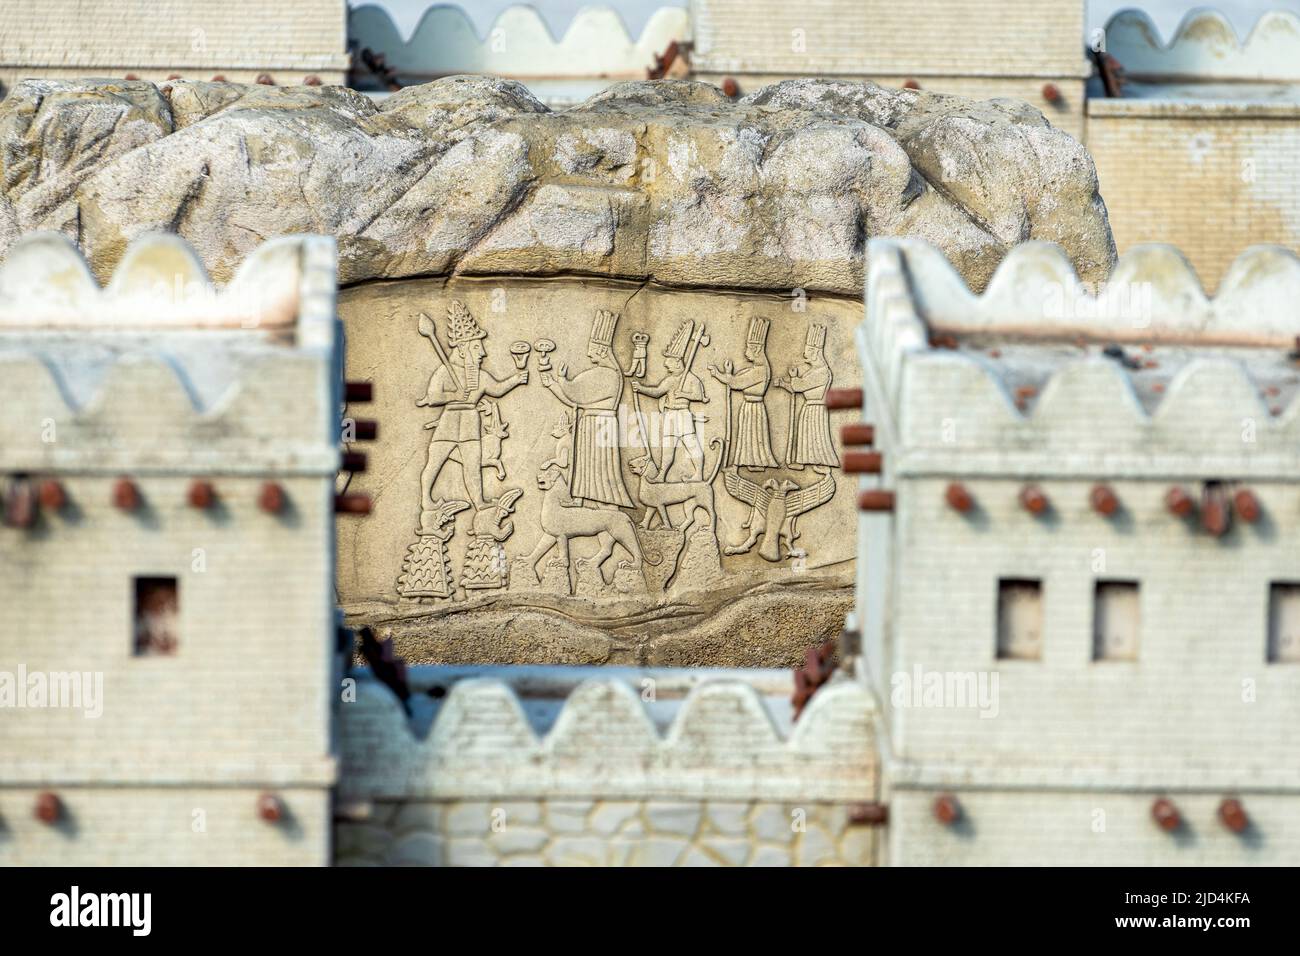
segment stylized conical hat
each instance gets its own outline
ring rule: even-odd
[[[694,329],[694,321],[688,319],[679,326],[670,342],[662,352],[665,357],[683,358]]]
[[[611,347],[615,330],[621,315],[615,312],[604,310],[597,310],[589,340],[591,344],[606,347]]]
[[[770,326],[770,320],[756,316],[751,318],[748,329],[747,340],[747,345],[760,347],[765,346],[766,340]]]
[[[807,333],[805,347],[812,347],[820,350],[824,348],[826,339],[826,326],[813,324],[809,327]]]
[[[459,301],[452,301],[448,307],[449,332],[448,337],[449,344],[453,347],[472,340],[485,338],[487,334],[478,324],[464,304]]]

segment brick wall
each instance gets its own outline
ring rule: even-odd
[[[929,0],[923,3],[902,5],[884,0],[844,0],[802,5],[763,0],[695,0],[691,4],[695,46],[692,59],[696,69],[706,72],[759,72],[803,75],[846,73],[860,75],[1082,76],[1085,68],[1083,52],[1084,4],[1076,2],[1062,4],[1056,0],[1034,0],[1013,4],[965,0]]]
[[[346,4],[341,0],[317,0],[281,5],[242,0],[220,3],[185,0],[122,0],[112,3],[91,3],[80,0],[54,0],[39,4],[8,1],[0,15],[0,81],[7,86],[25,77],[119,76],[132,71],[143,79],[162,79],[173,72],[202,80],[220,72],[232,81],[250,81],[260,72],[270,72],[280,83],[297,83],[310,73],[329,83],[341,83],[348,64],[346,41]]]
[[[1227,104],[1211,107],[1168,101],[1089,100],[1086,141],[1095,163],[1119,252],[1144,242],[1176,242],[1195,267],[1207,291],[1212,291],[1239,252],[1251,244],[1274,243],[1300,249],[1300,112],[1300,106]]]
[[[0,494],[8,504],[25,484],[56,481],[64,501],[42,503],[31,523],[7,517],[0,539],[0,863],[65,865],[233,863],[321,864],[328,861],[328,792],[336,777],[331,726],[338,676],[333,585],[333,484],[338,462],[333,243],[313,237],[270,243],[251,258],[239,281],[292,292],[293,326],[272,332],[240,328],[233,312],[241,297],[213,298],[208,288],[170,299],[192,277],[194,255],[173,237],[151,237],[131,246],[106,292],[93,285],[75,249],[49,237],[24,240],[12,249],[0,280],[13,293],[0,310],[0,405]],[[176,600],[173,653],[137,653],[138,578],[175,579]],[[259,819],[256,800],[264,791],[280,796],[286,811],[277,823]],[[56,793],[63,809],[56,823],[35,818],[36,794]],[[131,480],[140,500],[133,511],[116,506],[114,490],[122,477]],[[190,484],[200,478],[215,487],[215,500],[203,509],[190,504]],[[56,680],[77,690],[72,699],[32,695],[31,689]],[[279,484],[285,500],[276,514],[259,502],[266,482]],[[86,675],[76,686],[57,675]],[[216,328],[196,329],[201,313]]]
[[[1168,795],[1184,819],[1184,826],[1172,833],[1158,828],[1152,817],[1153,793],[1084,792],[1079,791],[1027,792],[958,789],[952,792],[961,807],[963,820],[946,827],[934,818],[932,808],[936,791],[895,790],[891,797],[891,821],[887,859],[892,866],[1015,866],[1057,864],[1066,861],[1073,866],[1194,866],[1295,865],[1300,858],[1300,828],[1295,825],[1297,798],[1292,794],[1249,794],[1240,799],[1251,824],[1241,835],[1226,828],[1216,815],[1222,793],[1174,793]]]
[[[1154,289],[1143,324],[1109,313],[1057,316],[1045,308],[1051,290],[1075,282],[1069,267],[1050,246],[1019,246],[981,297],[971,296],[949,265],[921,242],[876,239],[869,247],[868,317],[857,335],[867,373],[865,411],[884,461],[883,474],[862,481],[895,492],[892,511],[864,514],[859,525],[858,613],[870,681],[881,703],[882,792],[891,809],[886,861],[893,864],[1042,864],[1065,858],[1094,865],[1293,863],[1300,855],[1296,829],[1288,822],[1300,793],[1300,748],[1286,729],[1300,719],[1300,667],[1268,655],[1270,584],[1300,577],[1300,560],[1289,545],[1300,513],[1290,395],[1267,383],[1294,376],[1276,347],[1287,341],[1300,267],[1284,253],[1254,252],[1221,297],[1207,301],[1172,248],[1121,257],[1111,281]],[[1249,488],[1260,512],[1217,536],[1169,511],[1165,495],[1177,483],[1199,497],[1202,483],[1218,479]],[[1095,652],[1098,582],[1136,582],[1136,651],[1117,660]],[[1041,612],[1034,654],[999,655],[999,581],[1038,582]],[[1158,343],[1180,336],[1186,365],[1176,370],[1173,346],[1124,347],[1163,360],[1167,379],[1150,388],[1161,361],[1124,368],[1096,352],[1125,334]],[[1253,826],[1237,835],[1216,818],[1218,803],[1229,796],[1242,800]],[[1171,835],[1152,820],[1152,802],[1162,795],[1179,805],[1186,825]],[[963,807],[956,825],[935,819],[933,799],[946,791]],[[1107,518],[1089,500],[1096,482],[1106,482],[1120,506]],[[1030,482],[1051,502],[1046,513],[1032,514],[1019,497]],[[972,504],[962,513],[948,500],[949,482],[959,482]],[[952,337],[951,348],[927,344],[931,333]]]
[[[286,813],[276,824],[261,819],[256,810],[262,790],[242,787],[218,788],[189,785],[172,787],[54,787],[63,802],[64,819],[49,826],[34,819],[32,810],[39,793],[48,788],[0,787],[0,818],[6,837],[0,844],[0,864],[8,866],[321,866],[329,864],[330,797],[327,788],[276,789]]]
[[[1192,531],[1167,511],[1163,499],[1171,481],[1109,481],[1127,517],[1108,521],[1089,507],[1090,480],[1039,480],[1055,511],[1051,522],[1030,515],[1017,500],[1022,480],[954,475],[901,482],[895,524],[894,652],[885,669],[891,675],[912,670],[998,672],[1000,700],[996,718],[981,718],[975,709],[916,707],[891,711],[891,739],[896,757],[932,766],[960,764],[983,779],[1032,783],[1067,779],[1100,785],[1300,788],[1300,745],[1282,729],[1300,720],[1300,666],[1266,660],[1269,581],[1300,580],[1300,555],[1287,542],[1299,532],[1300,488],[1289,482],[1250,482],[1268,517],[1268,527],[1237,526],[1221,539]],[[1138,650],[1135,661],[1092,660],[1093,590],[1097,580],[1137,581],[1140,585]],[[999,577],[1042,580],[1041,660],[997,660],[995,634]],[[945,504],[944,487],[959,478],[979,505],[977,520],[959,514]]]

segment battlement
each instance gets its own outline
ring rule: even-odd
[[[969,472],[1073,476],[1096,475],[1290,478],[1300,466],[1300,367],[1295,358],[1296,304],[1300,299],[1300,260],[1280,247],[1254,247],[1240,254],[1213,298],[1207,298],[1195,274],[1175,248],[1143,245],[1124,255],[1099,295],[1082,283],[1056,247],[1036,241],[1019,246],[1002,262],[983,295],[972,294],[941,254],[920,240],[881,239],[870,242],[866,298],[868,319],[858,330],[859,355],[867,374],[867,418],[876,422],[886,473]]]
[[[638,37],[633,38],[618,13],[609,7],[585,7],[574,16],[561,38],[555,38],[537,11],[530,6],[516,5],[502,11],[484,37],[480,37],[467,13],[459,6],[435,5],[426,10],[415,29],[405,37],[386,9],[371,4],[353,8],[349,15],[349,35],[356,45],[384,53],[387,65],[403,76],[430,78],[465,73],[491,74],[521,79],[572,77],[643,77],[656,58],[672,42],[687,39],[690,18],[683,7],[661,7],[651,15]]]
[[[1138,9],[1124,9],[1113,16],[1106,24],[1106,50],[1121,63],[1130,79],[1156,82],[1193,81],[1300,81],[1300,18],[1291,12],[1276,10],[1263,13],[1244,40],[1240,39],[1226,16],[1217,10],[1202,8],[1188,12],[1167,44],[1148,14]]]
[[[409,720],[395,696],[366,672],[357,673],[356,701],[341,706],[341,795],[345,800],[566,798],[851,801],[871,800],[876,772],[873,699],[857,682],[846,680],[820,690],[791,730],[788,699],[756,690],[754,680],[724,675],[684,688],[671,686],[683,678],[647,672],[593,676],[571,688],[511,686],[494,676],[467,676],[452,683],[444,698],[433,702],[429,690],[446,691],[448,668],[412,668],[414,716]],[[558,669],[531,669],[554,680]],[[646,687],[655,687],[656,702],[646,702]]]
[[[293,237],[267,242],[251,255],[223,289],[212,284],[191,247],[173,235],[148,235],[132,244],[106,286],[101,289],[77,249],[63,235],[41,232],[18,241],[0,268],[0,400],[9,412],[0,423],[0,470],[11,472],[165,472],[182,471],[331,473],[337,469],[339,374],[336,338],[334,241],[324,237]]]

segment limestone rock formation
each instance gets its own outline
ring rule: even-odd
[[[349,413],[377,419],[382,437],[347,487],[372,499],[369,519],[338,524],[337,596],[353,623],[375,626],[408,661],[788,665],[840,629],[853,592],[856,482],[841,471],[824,390],[862,381],[852,332],[860,321],[865,240],[882,234],[921,237],[939,247],[973,288],[982,288],[1011,246],[1027,238],[1059,242],[1083,279],[1104,280],[1115,254],[1092,163],[1082,147],[1028,106],[842,82],[790,81],[733,102],[707,83],[622,83],[565,112],[550,112],[514,81],[454,76],[375,101],[348,89],[102,81],[20,83],[0,106],[0,252],[30,230],[56,229],[76,240],[104,279],[137,234],[159,230],[183,234],[219,282],[265,237],[310,232],[337,237],[348,377],[372,383],[375,400]]]
[[[0,253],[25,231],[56,228],[78,241],[101,278],[111,270],[132,237],[153,230],[177,231],[195,245],[215,279],[222,280],[263,239],[288,232],[326,232],[340,241],[342,284],[377,278],[448,275],[585,273],[675,285],[861,293],[863,240],[876,234],[926,237],[944,251],[975,289],[983,286],[1011,243],[1033,238],[1060,242],[1083,279],[1104,279],[1115,253],[1091,160],[1082,146],[1026,105],[830,81],[790,81],[765,88],[735,103],[707,84],[684,81],[624,82],[568,111],[550,112],[517,82],[460,75],[404,90],[379,103],[342,88],[287,88],[179,81],[160,86],[141,81],[25,81],[0,104],[3,180],[0,202]]]

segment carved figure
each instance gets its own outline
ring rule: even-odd
[[[574,538],[597,537],[601,547],[592,562],[607,585],[613,580],[613,573],[605,573],[604,564],[612,556],[615,545],[621,546],[630,556],[630,561],[620,561],[618,566],[640,571],[643,559],[631,519],[627,514],[611,508],[591,508],[578,506],[570,492],[564,475],[554,464],[540,472],[537,477],[538,486],[545,492],[541,517],[542,537],[526,561],[540,583],[536,565],[554,547],[561,564],[569,565],[569,541]]]
[[[482,341],[487,335],[462,303],[453,300],[448,309],[450,357],[443,352],[431,319],[421,314],[420,331],[433,345],[441,364],[431,377],[424,397],[416,402],[418,406],[442,409],[441,417],[425,426],[433,429],[426,463],[421,476],[422,508],[432,507],[434,487],[443,467],[449,459],[461,465],[464,486],[474,507],[480,510],[488,505],[483,493],[482,469],[484,465],[481,403],[485,397],[501,397],[528,380],[528,372],[524,370],[500,381],[481,366],[486,354]],[[494,436],[498,441],[495,456],[489,456],[488,463],[495,468],[499,462],[499,439],[505,435],[503,430]]]
[[[810,364],[791,368],[789,380],[778,379],[773,383],[791,393],[791,426],[786,454],[786,463],[797,470],[811,464],[820,473],[833,466],[839,466],[840,462],[831,438],[829,415],[825,406],[825,393],[832,383],[832,373],[824,354],[826,327],[822,325],[810,325],[806,336],[804,356]],[[795,407],[800,396],[803,400],[796,417]]]
[[[588,355],[593,367],[577,374],[572,380],[566,378],[567,367],[561,364],[555,373],[542,371],[542,383],[564,404],[574,409],[576,414],[571,471],[571,494],[577,501],[631,508],[633,503],[624,484],[618,428],[617,409],[623,391],[623,373],[612,353],[613,337],[620,315],[600,309],[596,314],[589,340]]]
[[[685,448],[690,466],[688,481],[697,481],[702,477],[703,451],[697,431],[697,422],[708,421],[705,417],[696,415],[691,407],[693,402],[708,402],[703,383],[691,370],[694,357],[701,344],[707,345],[709,341],[702,324],[696,334],[693,320],[687,320],[681,324],[664,352],[666,375],[655,386],[633,381],[631,386],[634,393],[660,399],[662,463],[657,466],[665,481],[669,482],[678,447]]]
[[[648,345],[650,337],[646,332],[638,331],[632,335],[633,350],[631,365],[626,373],[628,377],[643,378],[647,370]]]
[[[469,501],[440,499],[422,511],[416,541],[408,547],[397,583],[397,592],[407,599],[428,598],[445,598],[454,595],[454,589],[449,557],[444,546],[455,531],[454,519],[456,514],[470,507]]]
[[[762,536],[759,554],[767,560],[774,562],[789,554],[798,535],[794,525],[798,516],[831,500],[835,491],[835,480],[829,472],[814,484],[803,487],[788,479],[780,481],[769,479],[761,486],[733,470],[724,473],[724,485],[729,494],[738,500],[751,505],[750,519],[747,523],[751,534],[741,545],[725,547],[724,552],[728,555],[747,553]]]
[[[696,512],[701,509],[707,514],[707,527],[712,528],[716,522],[715,499],[712,483],[717,477],[722,458],[720,453],[710,476],[705,480],[666,482],[658,480],[658,471],[652,458],[648,454],[631,460],[630,464],[633,470],[640,478],[637,495],[646,512],[640,526],[645,530],[650,530],[653,517],[658,514],[662,528],[675,531],[667,510],[668,506],[681,504],[686,506],[687,522],[683,529],[684,534],[696,523]],[[716,448],[720,443],[717,438],[710,444]]]
[[[567,473],[571,462],[571,456],[573,441],[574,417],[572,413],[566,412],[554,425],[550,433],[552,437],[557,439],[554,456],[541,464],[542,471],[553,465],[559,468]]]
[[[709,364],[708,369],[714,377],[728,386],[728,434],[726,466],[740,466],[755,470],[778,467],[771,450],[769,422],[764,400],[771,378],[771,370],[766,354],[766,341],[770,325],[769,320],[756,316],[750,319],[744,356],[752,365],[734,369],[729,359],[720,367]],[[730,409],[731,390],[740,392],[742,401],[735,417],[735,433],[731,435],[732,416]]]
[[[494,469],[498,481],[505,481],[506,471],[500,459],[504,439],[508,437],[508,424],[502,420],[498,403],[489,401],[482,401],[477,405],[481,418],[482,444],[482,467]]]
[[[503,543],[513,534],[514,526],[509,517],[514,511],[514,505],[523,493],[523,489],[513,488],[503,493],[495,503],[475,514],[472,529],[473,538],[467,549],[461,581],[462,587],[468,590],[495,589],[505,587],[508,582],[508,567]]]

